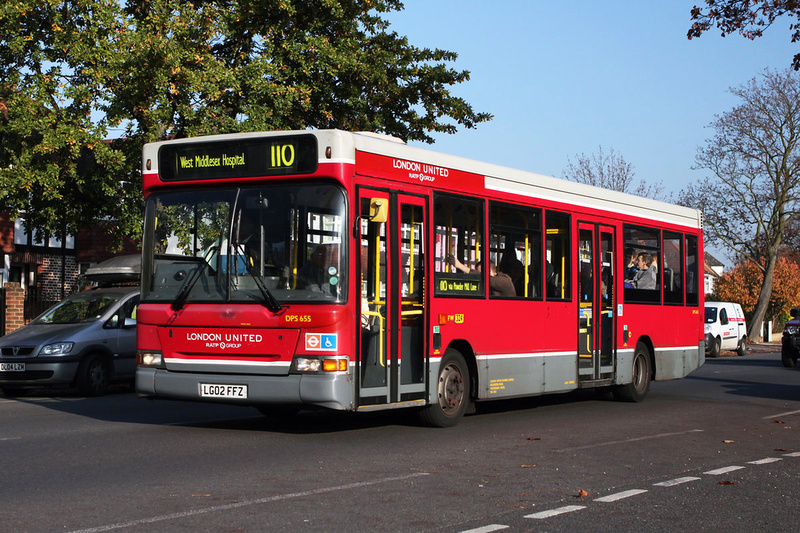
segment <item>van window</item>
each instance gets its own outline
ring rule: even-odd
[[[721,308],[719,314],[719,320],[721,325],[727,325],[729,322],[727,311],[725,308]]]
[[[705,310],[705,323],[712,323],[716,322],[717,316],[717,308],[715,307],[706,307]]]

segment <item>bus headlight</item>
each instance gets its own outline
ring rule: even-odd
[[[321,361],[318,359],[313,359],[299,357],[295,359],[295,370],[298,372],[319,372],[321,365]]]
[[[162,363],[162,356],[161,352],[149,351],[139,351],[137,354],[137,364],[144,366],[160,366]]]

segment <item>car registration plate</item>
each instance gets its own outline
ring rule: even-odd
[[[200,397],[221,398],[248,399],[248,389],[247,385],[210,384],[204,383],[200,383]]]
[[[25,372],[25,363],[0,363],[0,372]]]

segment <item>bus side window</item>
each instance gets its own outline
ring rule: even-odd
[[[683,265],[682,234],[664,231],[663,238],[663,268],[662,281],[664,289],[664,303],[681,305],[683,302]]]
[[[630,252],[636,257],[635,269],[627,270],[628,265],[625,263],[626,273],[624,284],[624,297],[626,303],[645,303],[660,304],[662,288],[661,281],[664,277],[662,258],[661,235],[660,230],[656,229],[625,224],[623,228],[623,241],[625,252],[623,261],[628,261]],[[677,261],[678,267],[681,261]],[[669,274],[673,273],[671,268]]]
[[[686,264],[685,268],[686,302],[686,306],[697,306],[699,302],[699,285],[698,262],[698,241],[697,237],[687,235],[685,239]]]
[[[469,198],[444,195],[436,195],[434,201],[434,219],[435,231],[434,254],[434,294],[445,296],[471,296],[476,297],[485,295],[485,273],[483,251],[484,244],[483,231],[485,224],[483,202]]]
[[[571,243],[570,234],[570,215],[553,211],[547,211],[545,215],[545,289],[548,300],[568,300],[572,297],[570,291],[571,283],[570,275],[571,271],[570,250]]]
[[[543,276],[542,257],[541,210],[494,202],[490,202],[490,229],[489,250],[490,258],[497,266],[497,271],[510,276],[518,298],[542,299],[542,280]]]

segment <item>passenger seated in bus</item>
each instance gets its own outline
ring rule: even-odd
[[[337,295],[339,278],[340,274],[338,270],[339,258],[339,249],[338,244],[321,244],[316,247],[312,253],[310,260],[303,265],[298,272],[297,287],[298,289]]]
[[[516,290],[510,276],[498,270],[494,262],[490,260],[489,264],[490,268],[489,286],[490,290],[490,295],[495,296],[513,297],[516,296]],[[447,261],[460,271],[468,274],[481,272],[481,264],[479,263],[475,269],[471,269],[462,263],[454,255],[447,255]]]
[[[522,262],[515,256],[514,252],[506,252],[503,257],[498,266],[498,269],[502,272],[508,274],[515,288],[515,293],[518,295],[525,295],[525,278],[524,280],[525,269]]]
[[[636,251],[632,248],[625,248],[625,256],[627,259],[627,263],[625,271],[625,280],[633,279],[638,270],[637,265],[637,256]]]
[[[625,280],[626,286],[630,285],[630,287],[640,289],[647,289],[652,290],[657,288],[657,272],[654,267],[652,254],[642,252],[637,255],[637,265],[638,271],[633,278],[629,280]]]

